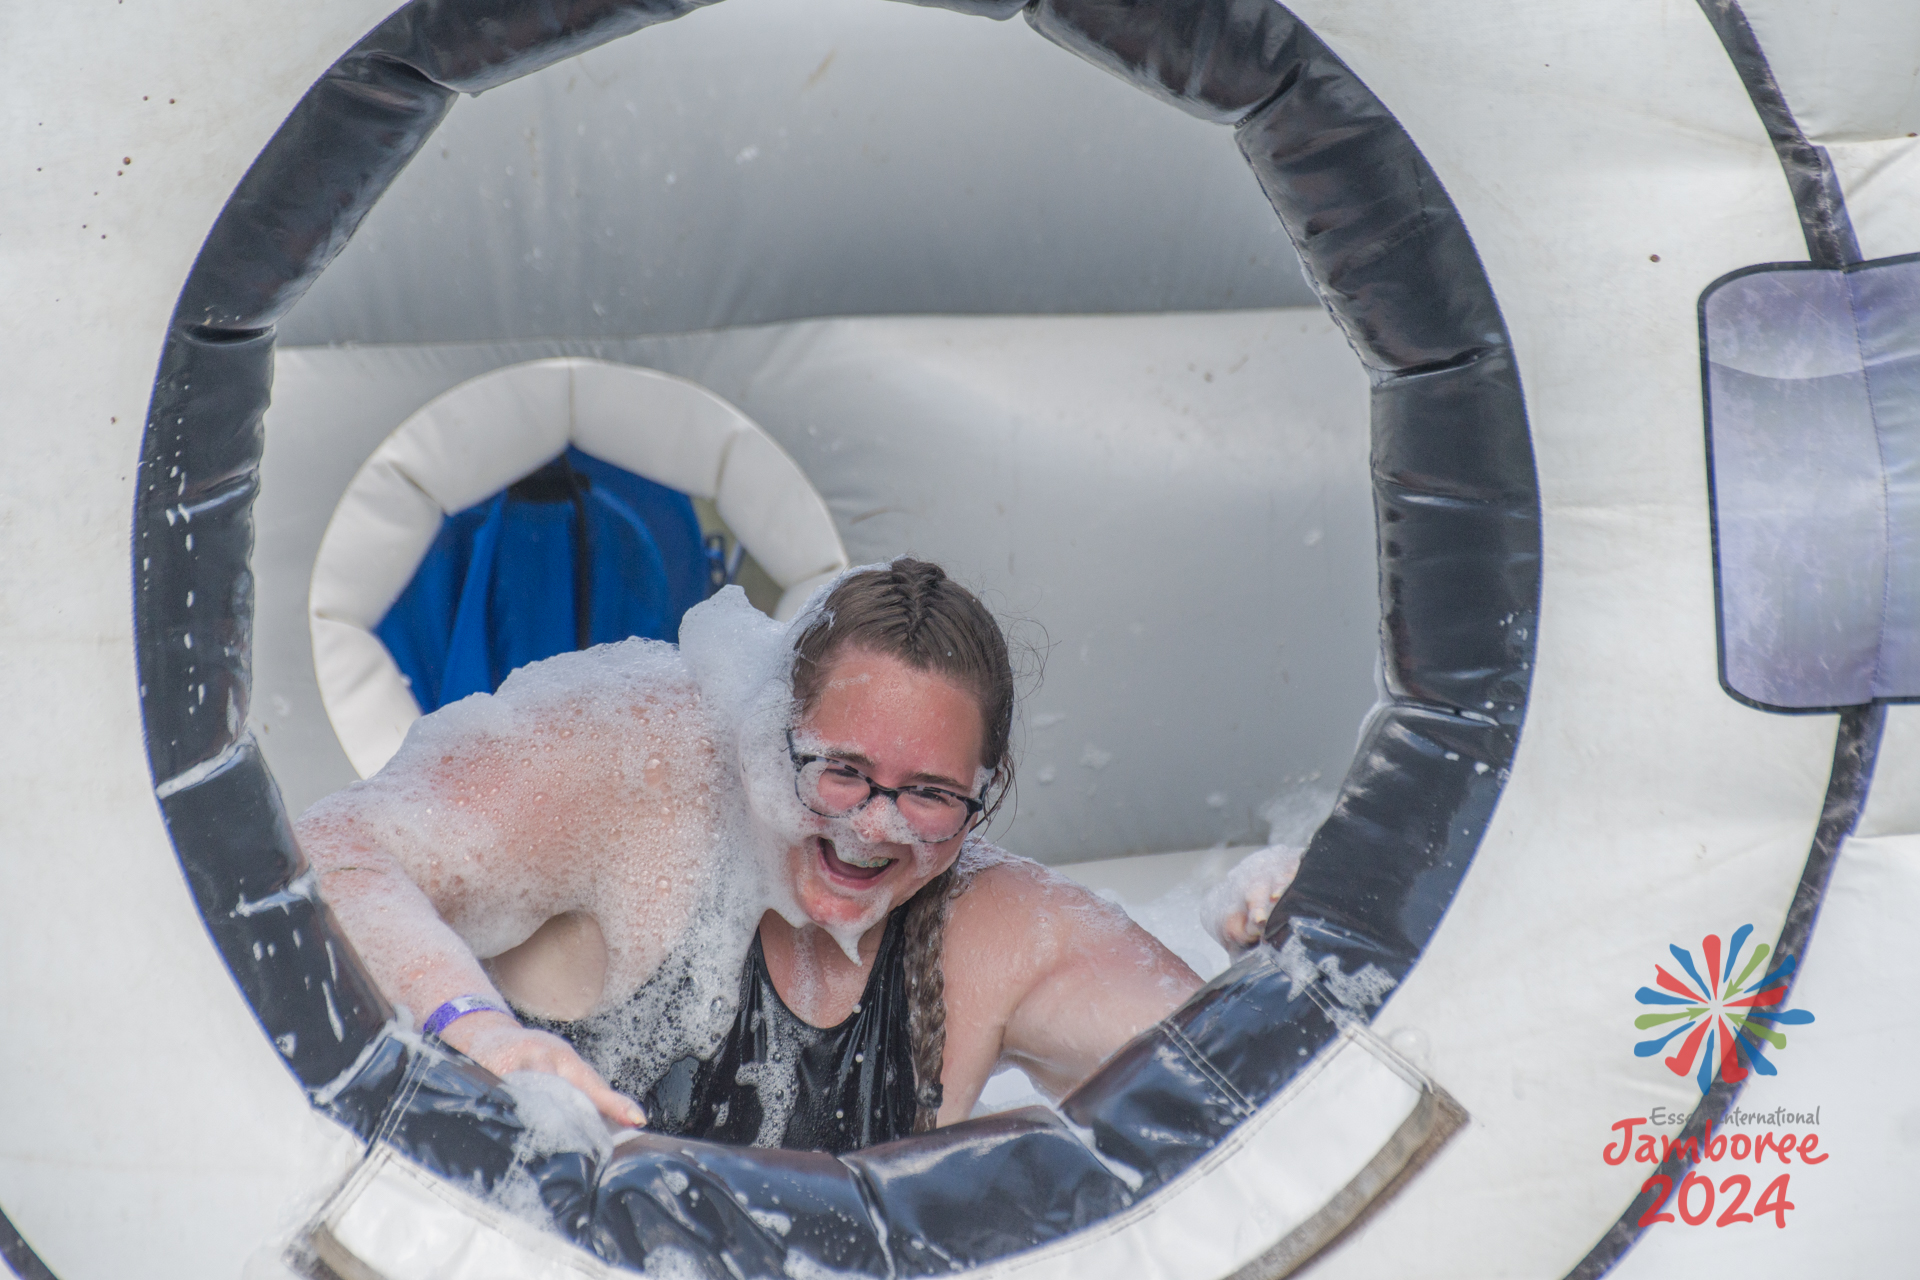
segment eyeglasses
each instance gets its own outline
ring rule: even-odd
[[[862,809],[877,796],[888,797],[916,839],[929,844],[942,843],[960,834],[985,807],[984,798],[975,798],[932,786],[883,787],[846,762],[829,757],[797,751],[790,729],[786,739],[795,771],[795,788],[798,798],[811,811],[823,817],[840,818]]]

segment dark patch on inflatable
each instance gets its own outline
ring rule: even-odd
[[[247,737],[208,776],[161,799],[169,832],[192,834],[194,858],[181,860],[198,908],[230,971],[249,996],[257,1017],[305,1087],[318,1091],[351,1067],[369,1040],[378,1035],[393,1012],[366,974],[324,902],[295,840],[277,788],[254,742]]]
[[[1826,150],[1812,143],[1796,120],[1748,20],[1736,0],[1699,0],[1699,6],[1714,30],[1740,78],[1774,148],[1802,226],[1810,261],[1818,266],[1837,266],[1860,261],[1862,255],[1845,206],[1837,174]]]
[[[1281,1089],[1339,1033],[1323,992],[1280,971],[1276,947],[1295,946],[1324,973],[1374,966],[1397,980],[1414,965],[1462,879],[1498,800],[1526,710],[1539,590],[1539,514],[1524,405],[1504,326],[1469,236],[1434,173],[1394,117],[1314,34],[1271,0],[1040,0],[1025,12],[1042,34],[1189,112],[1230,126],[1326,302],[1372,375],[1384,673],[1390,702],[1370,720],[1337,804],[1261,946],[1120,1055],[1063,1104],[1107,1156],[1140,1171],[1131,1187],[1057,1123],[1026,1115],[991,1117],[843,1157],[722,1147],[641,1134],[599,1167],[580,1153],[516,1160],[522,1128],[496,1080],[468,1062],[397,1040],[385,1029],[389,1012],[308,881],[267,767],[244,734],[249,675],[251,509],[270,379],[272,326],[300,297],[462,91],[477,92],[700,5],[678,0],[414,0],[339,61],[296,106],[223,209],[184,287],[161,364],[144,443],[134,523],[136,640],[150,760],[171,836],[213,938],[254,1010],[317,1105],[370,1143],[386,1143],[447,1178],[484,1189],[525,1171],[567,1236],[629,1266],[665,1244],[694,1251],[713,1274],[777,1274],[788,1245],[850,1272],[929,1274],[1003,1257],[1108,1218],[1178,1176]],[[775,1237],[735,1205],[776,1187],[792,1231]],[[1024,7],[1006,0],[936,0],[940,7],[1002,18]]]
[[[54,1274],[31,1248],[4,1213],[0,1213],[0,1262],[4,1262],[21,1280],[55,1280]]]

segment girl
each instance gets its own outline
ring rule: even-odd
[[[974,835],[1009,787],[1013,681],[1001,628],[979,601],[930,562],[906,559],[846,575],[788,630],[764,620],[734,590],[687,613],[680,647],[634,640],[525,667],[490,697],[474,697],[421,720],[383,772],[314,806],[297,828],[329,901],[376,979],[394,1002],[426,1013],[425,1029],[496,1073],[546,1071],[572,1082],[613,1121],[720,1140],[843,1151],[967,1117],[988,1077],[1003,1063],[1020,1067],[1050,1096],[1066,1094],[1118,1048],[1177,1007],[1200,983],[1189,968],[1113,906],[1036,863],[996,850]]]

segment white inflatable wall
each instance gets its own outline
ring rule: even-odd
[[[10,348],[5,437],[15,463],[0,486],[9,527],[36,530],[9,541],[0,588],[8,613],[0,673],[13,730],[0,753],[6,811],[0,956],[7,1024],[0,1041],[0,1206],[55,1276],[237,1276],[272,1233],[296,1225],[300,1202],[347,1167],[356,1143],[310,1108],[209,945],[161,823],[143,753],[132,642],[127,533],[137,449],[162,338],[183,280],[216,213],[300,92],[386,11],[381,3],[345,3],[317,9],[223,6],[64,8],[7,14],[5,114],[18,179],[4,183]],[[82,918],[116,921],[108,933],[81,927]]]
[[[1470,227],[1519,355],[1542,491],[1545,582],[1532,700],[1509,788],[1444,925],[1374,1024],[1465,1104],[1473,1123],[1320,1268],[1325,1275],[1565,1276],[1613,1225],[1649,1170],[1600,1156],[1620,1118],[1694,1107],[1700,1090],[1631,1056],[1633,996],[1667,946],[1748,923],[1775,937],[1808,856],[1833,760],[1834,716],[1776,716],[1735,702],[1718,684],[1696,305],[1707,285],[1739,267],[1808,257],[1777,157],[1719,38],[1698,9],[1304,0],[1293,7],[1388,105],[1420,146]],[[181,285],[212,220],[289,107],[389,6],[386,0],[310,5],[177,1],[9,14],[5,111],[15,169],[4,190],[11,360],[0,569],[0,697],[12,729],[0,751],[0,984],[0,1208],[57,1277],[272,1275],[271,1248],[358,1153],[344,1133],[310,1109],[209,945],[158,817],[141,741],[128,586],[134,466],[160,344]],[[1897,1273],[1907,1252],[1899,1175],[1920,1142],[1902,1071],[1916,1035],[1885,1004],[1917,971],[1902,942],[1920,892],[1920,713],[1890,707],[1866,815],[1841,852],[1794,998],[1820,1018],[1740,1100],[1743,1110],[1821,1108],[1828,1163],[1796,1170],[1790,1228],[1656,1226],[1616,1268],[1621,1275]],[[1830,150],[1865,257],[1920,251],[1911,212],[1920,193],[1920,19],[1884,0],[1836,6],[1749,3],[1746,12],[1807,135]],[[928,41],[1022,39],[1065,78],[1089,72],[1017,27],[842,0],[817,6],[821,32],[873,21]],[[430,352],[438,366],[345,427],[339,486],[380,438],[432,394],[510,357]],[[308,342],[331,341],[360,322],[351,258],[310,297]],[[283,351],[283,391],[316,397],[364,351]],[[757,324],[811,316],[806,299],[739,277]],[[586,328],[590,304],[544,333],[468,333],[497,342],[679,330]],[[638,40],[771,13],[768,3],[732,1]],[[1270,315],[1196,319],[1197,329],[1284,323]],[[262,662],[271,651],[269,593],[306,587],[262,584]],[[562,280],[548,294],[556,308],[590,297]],[[854,558],[861,554],[845,503],[833,507]],[[1167,307],[1239,305],[1170,292]],[[1103,831],[1090,853],[1127,847],[1129,837]],[[820,64],[811,47],[793,61],[800,83]],[[366,335],[385,342],[428,340],[412,328]],[[455,291],[449,312],[488,313]],[[521,354],[592,354],[564,343]],[[913,534],[942,551],[934,520]]]
[[[648,339],[281,349],[258,518],[255,727],[290,806],[297,809],[355,777],[320,703],[305,611],[320,536],[355,466],[398,421],[462,380],[533,357],[586,354],[681,374],[735,402],[791,454],[828,504],[854,564],[915,550],[986,590],[1036,652],[1022,665],[1045,668],[1023,707],[1019,806],[1000,838],[1048,862],[1264,840],[1264,808],[1298,789],[1332,789],[1372,700],[1376,615],[1363,379],[1333,324],[1317,309],[1086,317],[907,317],[827,320]],[[1229,689],[1216,676],[1223,668],[1252,673]]]

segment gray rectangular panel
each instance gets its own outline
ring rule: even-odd
[[[1879,658],[1873,689],[1875,697],[1888,699],[1920,696],[1920,261],[1903,260],[1853,271],[1847,277],[1858,322],[1866,377],[1883,470],[1887,549],[1885,602]]]
[[[1705,292],[1701,306],[1712,474],[1723,681],[1735,695],[1774,710],[1806,710],[1920,696],[1920,378],[1920,260],[1894,259],[1835,270],[1788,265],[1752,269],[1724,279]]]

